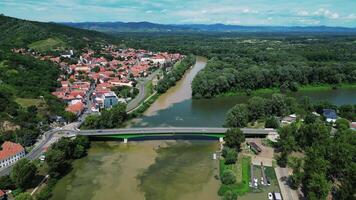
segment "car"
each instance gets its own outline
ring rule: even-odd
[[[41,155],[39,158],[40,161],[45,161],[45,155]]]
[[[268,200],[273,200],[273,196],[272,193],[268,193]]]

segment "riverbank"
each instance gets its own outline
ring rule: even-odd
[[[343,83],[341,84],[336,85],[328,84],[314,84],[299,86],[297,91],[296,92],[302,92],[323,91],[328,91],[340,89],[356,89],[356,83]],[[251,92],[241,91],[231,91],[220,94],[213,98],[223,97],[244,96],[267,95],[265,94],[281,93],[281,92],[280,88],[275,87],[273,88],[263,88],[255,90],[249,91]],[[296,93],[288,90],[287,94],[290,93]]]

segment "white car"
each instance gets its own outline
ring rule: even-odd
[[[272,193],[268,193],[268,200],[273,200],[273,196]]]
[[[39,157],[40,161],[45,161],[45,155],[42,155]]]

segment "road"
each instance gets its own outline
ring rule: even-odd
[[[59,133],[68,132],[73,132],[71,133],[78,132],[74,130],[79,126],[79,123],[75,122],[77,123],[72,123],[65,126],[60,129],[55,129],[45,132],[43,137],[28,154],[25,155],[25,158],[32,160],[38,159],[40,155],[44,152],[45,148],[49,146],[54,142],[53,139],[58,139],[61,137],[66,136],[65,134],[61,134]],[[7,167],[0,170],[0,176],[8,175],[11,172],[13,165]]]
[[[279,185],[283,199],[288,200],[299,200],[298,195],[296,191],[290,188],[288,184],[287,185],[287,180],[289,175],[288,170],[287,168],[276,167],[275,170]]]
[[[139,94],[132,100],[128,103],[127,108],[127,112],[130,112],[139,106],[145,100],[146,94],[149,91],[146,91],[146,84],[150,81],[158,74],[160,70],[157,70],[155,71],[147,77],[142,79],[139,81],[138,82]]]
[[[225,133],[227,129],[226,128],[214,127],[157,127],[153,128],[135,128],[115,129],[111,129],[89,130],[80,130],[79,135],[95,136],[102,135],[108,135],[131,134],[154,134],[181,133],[212,134]],[[272,129],[260,129],[246,128],[242,128],[244,129],[240,129],[247,135],[266,135],[271,132],[273,132],[276,130]]]

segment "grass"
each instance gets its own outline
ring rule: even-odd
[[[223,160],[220,161],[220,174],[222,174],[226,169],[230,169],[234,171],[236,174],[236,170],[239,170],[241,175],[241,178],[239,177],[240,175],[237,175],[237,182],[234,184],[228,185],[222,184],[218,192],[219,195],[222,196],[228,191],[231,191],[236,194],[240,196],[250,191],[249,185],[250,175],[250,168],[251,158],[249,157],[242,157],[235,165],[231,166],[229,166],[225,165]]]
[[[342,83],[337,85],[333,84],[315,84],[303,85],[299,87],[298,88],[298,92],[318,91],[325,91],[332,90],[336,88],[346,89],[350,88],[352,89],[356,89],[356,84],[352,83]],[[272,87],[274,88],[263,88],[255,90],[252,91],[250,95],[251,96],[269,94],[276,93],[280,93],[280,89],[276,87]],[[235,91],[229,91],[216,96],[220,97],[239,96],[246,96],[246,92],[243,90],[239,90]]]
[[[21,98],[16,98],[15,101],[23,107],[28,108],[26,107],[34,106],[38,106],[41,102],[41,100],[39,99],[22,98]]]
[[[37,41],[30,44],[28,47],[37,51],[46,51],[51,50],[57,48],[62,49],[67,46],[66,43],[58,38],[47,38],[49,39],[41,40]]]
[[[152,81],[148,81],[145,85],[145,89],[147,92],[145,95],[145,99],[147,99],[152,93],[153,95],[153,86]]]

